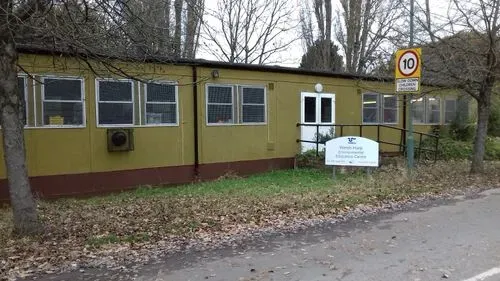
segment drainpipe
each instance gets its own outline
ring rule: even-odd
[[[192,77],[193,105],[193,114],[194,120],[193,118],[194,136],[194,176],[196,180],[199,176],[199,152],[198,119],[198,93],[197,95],[198,88],[198,84],[197,69],[195,65],[192,65]]]

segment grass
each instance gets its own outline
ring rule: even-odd
[[[386,166],[369,176],[361,172],[339,175],[334,182],[331,178],[331,170],[302,169],[271,172],[246,178],[231,177],[210,182],[199,183],[170,188],[152,187],[143,187],[136,190],[107,196],[84,199],[66,199],[39,202],[39,214],[46,228],[44,235],[29,239],[10,238],[11,216],[10,209],[0,209],[0,280],[2,272],[25,266],[35,266],[46,263],[55,264],[78,258],[85,259],[89,253],[99,255],[114,247],[146,248],[161,242],[178,241],[185,239],[203,239],[212,235],[229,235],[257,228],[282,226],[304,219],[333,217],[360,204],[377,205],[382,202],[407,200],[416,196],[440,193],[472,186],[498,186],[500,175],[500,162],[489,162],[485,175],[473,176],[468,175],[469,164],[465,161],[451,161],[430,165],[422,165],[415,172],[415,180],[408,180],[403,164]],[[13,256],[21,258],[14,260],[7,258]]]
[[[243,178],[232,178],[167,188],[157,187],[139,187],[138,189],[109,196],[90,198],[86,202],[95,204],[99,204],[104,202],[126,200],[133,198],[168,197],[177,196],[208,196],[212,195],[223,196],[227,195],[232,196],[271,196],[283,193],[302,193],[317,190],[322,190],[330,188],[333,184],[330,173],[322,170],[312,169],[300,169],[296,170],[287,170],[275,171]]]

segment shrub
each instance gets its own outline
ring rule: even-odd
[[[461,141],[452,139],[449,137],[445,137],[439,139],[438,154],[438,159],[445,160],[470,159],[472,155],[473,151],[473,143],[470,141]],[[486,142],[485,153],[485,160],[500,160],[500,138],[496,137],[488,137]],[[433,139],[425,139],[421,147],[429,149],[434,149],[435,143]],[[431,152],[423,152],[421,157],[432,159],[433,156]]]

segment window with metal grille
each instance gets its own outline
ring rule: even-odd
[[[84,117],[83,80],[79,78],[51,77],[44,77],[42,80],[42,111],[43,115],[42,124],[44,126],[80,126],[84,125]]]
[[[217,85],[218,86],[212,85],[207,86],[207,122],[212,124],[221,123],[230,124],[234,123],[233,117],[234,113],[233,101],[234,97],[233,90],[233,86]]]
[[[149,83],[145,85],[145,123],[148,125],[154,124],[158,125],[173,124],[177,124],[177,120],[178,116],[177,111],[177,86],[172,83],[164,83]]]
[[[265,123],[265,88],[250,87],[246,87],[241,87],[242,98],[241,99],[241,123]]]
[[[133,86],[132,80],[97,80],[98,108],[97,112],[99,125],[134,125],[134,109]]]
[[[266,95],[264,87],[254,86],[219,85],[207,85],[207,124],[262,124],[266,122]]]

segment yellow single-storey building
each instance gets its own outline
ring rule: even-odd
[[[22,67],[19,73],[19,86],[26,99],[26,120],[25,133],[28,170],[34,192],[43,197],[78,195],[115,191],[142,185],[177,184],[216,178],[228,172],[235,172],[243,175],[275,169],[293,168],[295,155],[308,147],[296,140],[314,139],[317,132],[315,124],[382,124],[403,129],[405,109],[402,97],[394,95],[393,80],[280,67],[237,64],[198,60],[173,62],[156,58],[149,58],[140,63],[113,59],[84,59],[40,49],[20,49],[19,63]],[[457,108],[456,95],[436,91],[414,100],[415,131],[428,132],[431,124],[445,124],[454,118]],[[387,142],[401,143],[400,130],[374,126],[361,128],[364,137],[383,138]],[[0,163],[0,199],[6,200],[8,196],[4,163]],[[359,135],[360,127],[342,127],[342,135]],[[383,151],[399,151],[400,147],[393,145],[380,145]],[[330,127],[320,127],[321,133],[329,133]],[[339,136],[339,127],[335,127],[335,134]]]

